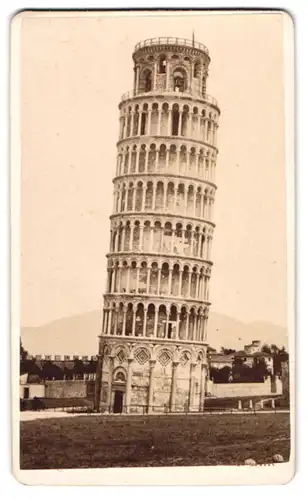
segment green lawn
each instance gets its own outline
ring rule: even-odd
[[[81,416],[69,418],[59,418],[21,422],[21,469],[46,469],[124,467],[219,465],[240,465],[248,458],[254,458],[258,464],[272,462],[272,456],[277,453],[281,454],[286,462],[289,458],[290,440],[289,414],[251,414],[249,415],[215,415],[133,416]]]

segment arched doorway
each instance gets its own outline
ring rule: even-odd
[[[118,414],[123,412],[124,408],[124,403],[126,383],[126,375],[123,370],[119,370],[114,374],[113,378],[113,382],[112,387],[113,397],[112,412]]]
[[[123,405],[124,393],[123,391],[115,390],[114,395],[113,413],[122,413],[123,409]]]

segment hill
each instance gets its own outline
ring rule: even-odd
[[[102,311],[91,311],[80,315],[62,318],[41,326],[21,328],[21,336],[24,348],[31,354],[68,355],[93,355],[97,353],[98,345],[98,336],[101,330],[102,318]],[[287,347],[287,329],[267,322],[257,321],[250,323],[244,323],[221,314],[211,312],[208,327],[208,343],[219,351],[220,347],[239,349],[253,340],[259,340],[263,343],[274,344]]]

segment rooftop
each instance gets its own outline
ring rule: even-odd
[[[233,355],[237,357],[272,357],[272,354],[260,351],[251,353],[243,350],[238,350],[240,351],[236,351]]]
[[[204,52],[205,52],[208,56],[209,52],[207,48],[204,44],[189,39],[174,37],[160,37],[154,38],[146,39],[136,44],[134,51],[136,51],[142,48],[157,45],[173,45],[186,46],[191,48],[195,48]]]
[[[213,362],[231,362],[233,359],[233,354],[225,355],[227,354],[217,353],[211,353],[209,356],[210,360]]]

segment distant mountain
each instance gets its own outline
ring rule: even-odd
[[[90,356],[96,354],[98,349],[98,336],[101,330],[102,316],[102,311],[92,311],[79,315],[62,318],[38,327],[21,327],[21,336],[24,348],[31,354],[62,355],[86,355]],[[221,314],[210,312],[207,343],[218,350],[222,347],[240,349],[246,344],[250,344],[252,340],[259,340],[263,343],[275,344],[279,347],[285,346],[288,350],[287,332],[286,328],[262,321],[257,321],[250,323],[244,323]]]
[[[245,323],[215,312],[211,312],[209,317],[208,328],[208,336],[207,343],[218,350],[221,347],[239,349],[243,348],[244,344],[248,344],[252,342],[252,340],[260,340],[262,344],[275,344],[279,347],[285,346],[288,350],[288,336],[287,329],[281,326],[276,325],[269,322],[261,321],[256,321],[249,323]]]

